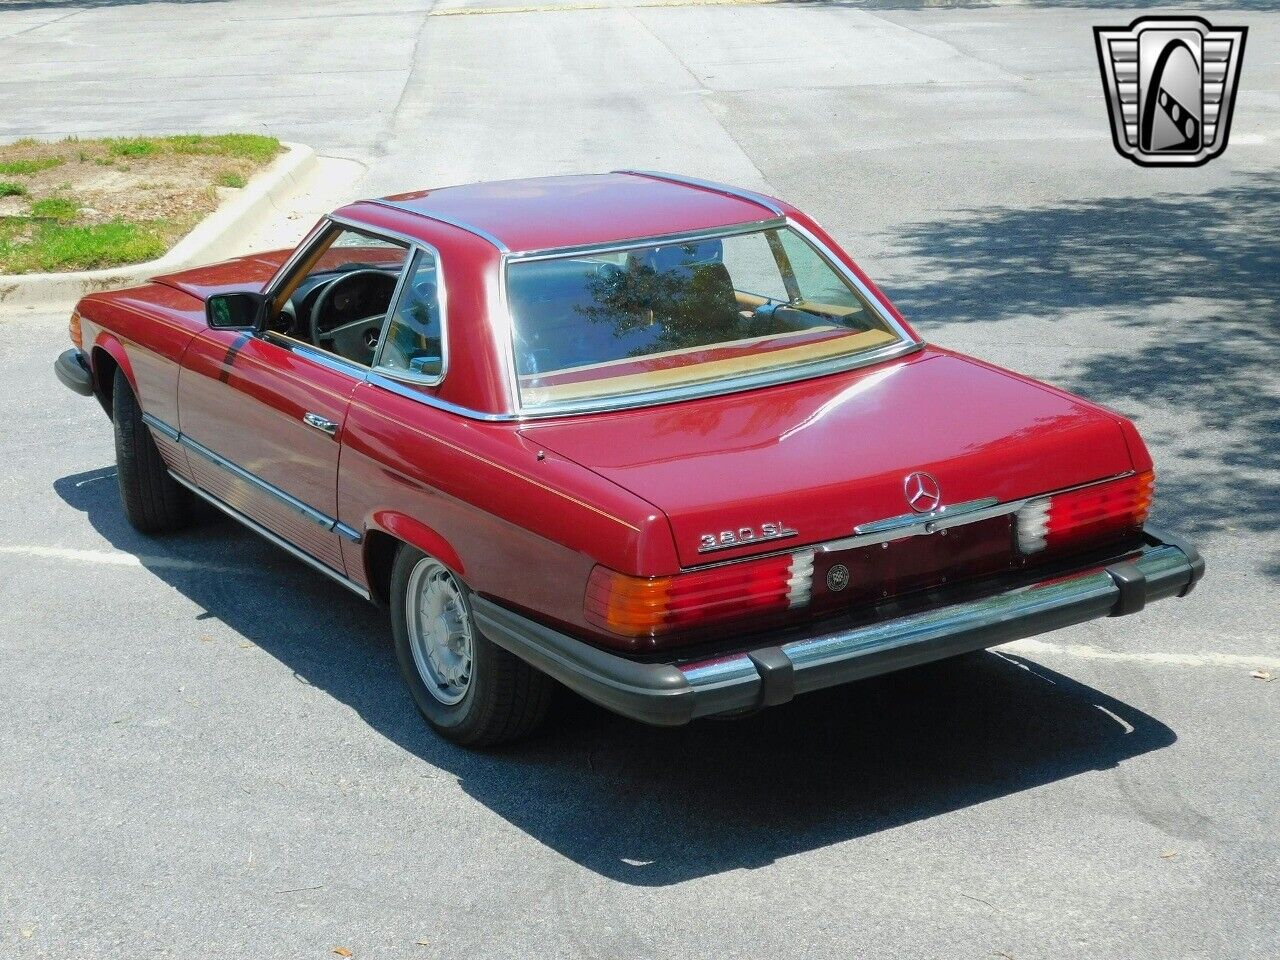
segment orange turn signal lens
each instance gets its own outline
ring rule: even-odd
[[[587,621],[614,634],[629,637],[651,637],[708,624],[737,619],[764,611],[783,610],[809,603],[813,565],[813,552],[802,552],[737,563],[665,577],[642,578],[625,575],[597,565],[588,579],[583,611]]]
[[[71,342],[79,349],[83,349],[83,337],[81,323],[81,317],[77,310],[73,310],[69,322],[68,331]]]

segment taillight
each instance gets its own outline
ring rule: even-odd
[[[83,349],[81,322],[81,317],[77,311],[73,309],[69,322],[68,331],[71,342],[79,349]]]
[[[1154,485],[1154,473],[1147,471],[1132,476],[1032,500],[1016,512],[1016,527],[1018,546],[1022,553],[1029,554],[1060,547],[1078,546],[1091,542],[1102,542],[1141,529],[1148,516]]]
[[[598,566],[590,573],[583,610],[587,621],[614,634],[633,638],[650,637],[807,605],[810,599],[813,569],[813,551],[802,552],[737,563],[665,577],[636,578]]]

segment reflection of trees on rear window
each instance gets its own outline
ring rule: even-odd
[[[883,344],[885,337],[872,338],[859,347],[847,335],[878,330],[894,341],[897,337],[845,279],[804,238],[786,228],[599,254],[512,262],[507,273],[518,374],[536,388],[558,371],[600,367],[600,378],[636,374],[636,361],[650,360],[642,369],[691,367],[728,356],[760,354],[769,365],[768,353],[806,342],[845,337],[851,353]],[[808,361],[793,354],[778,355],[776,362]],[[841,350],[825,348],[824,359]]]

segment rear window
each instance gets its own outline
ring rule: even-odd
[[[902,342],[901,334],[804,237],[788,227],[598,253],[511,262],[507,278],[521,406],[528,409],[604,401],[698,385],[704,386],[758,374],[803,374],[817,364],[827,366]]]

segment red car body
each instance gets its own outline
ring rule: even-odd
[[[332,215],[339,223],[433,249],[447,290],[447,370],[437,386],[423,386],[338,361],[311,346],[264,331],[211,329],[205,303],[213,294],[266,291],[299,255],[282,250],[161,277],[137,288],[89,295],[77,306],[78,350],[58,363],[63,381],[107,401],[118,368],[135,391],[164,462],[175,476],[360,594],[385,600],[389,557],[404,542],[444,562],[471,590],[482,632],[542,670],[615,710],[659,724],[783,701],[796,692],[997,643],[1189,591],[1204,567],[1190,546],[1144,531],[1145,503],[1127,527],[1044,560],[1016,548],[1017,505],[1045,495],[1150,474],[1152,462],[1133,424],[1112,411],[1013,373],[922,342],[874,284],[817,224],[789,204],[726,187],[662,175],[621,173],[448,188],[353,204]],[[768,220],[801,228],[903,330],[905,342],[888,358],[851,369],[755,388],[615,409],[545,415],[521,411],[512,384],[504,268],[525,253],[700,233]],[[809,605],[661,635],[624,635],[605,627],[586,601],[595,570],[649,582],[804,549],[813,551]],[[903,483],[915,473],[935,482],[941,499],[916,518]],[[1089,587],[1052,607],[1053,585],[1087,580]],[[948,505],[976,505],[978,520],[949,526]],[[308,414],[337,426],[332,436],[307,424]]]

